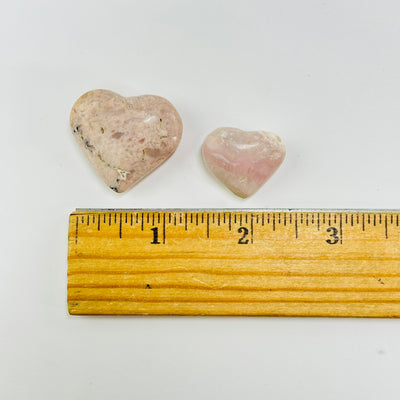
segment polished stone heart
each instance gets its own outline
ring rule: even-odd
[[[276,170],[282,162],[285,156],[285,147],[280,138],[276,135],[272,133],[261,131],[250,131],[246,132],[236,128],[223,127],[217,129],[207,136],[202,147],[202,153],[204,161],[206,165],[213,175],[217,178],[235,194],[243,198],[250,196],[262,186]]]
[[[126,98],[107,90],[93,90],[82,95],[73,106],[70,116],[70,124],[75,137],[80,147],[104,182],[115,192],[123,192],[129,189],[159,166],[173,154],[179,144],[182,133],[182,122],[178,113],[172,104],[162,97],[147,95]]]

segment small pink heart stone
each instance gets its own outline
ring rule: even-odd
[[[147,95],[126,98],[107,90],[93,90],[82,95],[73,106],[70,116],[70,124],[75,137],[80,147],[104,182],[115,192],[123,192],[129,189],[169,158],[175,151],[180,141],[182,133],[182,122],[178,113],[172,104],[162,97]]]
[[[217,129],[208,135],[204,142],[202,149],[203,158],[206,165],[213,175],[217,178],[234,193],[240,197],[245,198],[253,194],[265,183],[281,164],[285,156],[286,151],[284,145],[279,137],[273,133],[261,131],[250,131],[246,132],[236,128],[226,127],[222,127]]]

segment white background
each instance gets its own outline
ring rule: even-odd
[[[336,399],[399,399],[400,321],[379,319],[176,317],[69,317],[66,305],[67,244],[68,214],[76,208],[95,207],[129,208],[170,207],[257,208],[274,207],[399,208],[400,87],[399,1],[324,0],[242,1],[102,1],[16,1],[3,2],[0,17],[0,83],[2,191],[0,293],[0,399],[8,399]],[[117,195],[98,179],[76,144],[69,128],[69,110],[76,99],[85,91],[103,87],[127,96],[150,93],[164,96],[174,104],[182,116],[184,127],[182,142],[170,160],[126,194]],[[234,196],[204,170],[199,149],[205,136],[220,125],[277,132],[287,144],[287,158],[279,170],[262,189],[246,201]]]

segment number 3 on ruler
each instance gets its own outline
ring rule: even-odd
[[[337,228],[333,227],[326,228],[328,233],[333,232],[328,236],[332,237],[328,239],[325,241],[329,244],[334,244],[338,243],[339,239],[338,235],[338,231]]]

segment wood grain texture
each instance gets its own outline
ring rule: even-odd
[[[146,210],[130,211],[78,211],[71,214],[69,222],[68,285],[68,309],[71,314],[157,314],[184,315],[254,315],[299,316],[388,317],[400,317],[400,241],[399,212],[308,211],[168,211]]]

